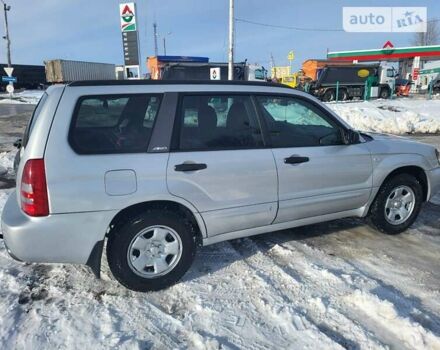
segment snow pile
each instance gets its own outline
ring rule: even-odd
[[[8,93],[4,93],[0,94],[0,104],[37,104],[44,92],[43,90],[25,90],[21,92],[14,93],[12,99],[10,98]]]
[[[378,297],[357,289],[354,293],[345,297],[345,301],[352,307],[365,314],[364,324],[371,322],[376,327],[383,328],[383,332],[388,337],[396,339],[392,341],[395,348],[402,348],[402,345],[410,349],[440,349],[440,338],[425,329],[418,323],[413,321],[408,318],[399,317],[399,312],[392,303],[386,300],[382,300]]]
[[[380,132],[396,134],[415,133],[440,133],[440,100],[427,100],[405,99],[400,98],[391,100],[377,100],[358,102],[336,103],[328,103],[327,105],[343,119],[354,128],[358,130]]]
[[[11,170],[13,169],[13,165],[16,152],[17,151],[12,151],[10,152],[0,152],[0,168],[2,168],[3,166],[4,169]]]
[[[1,218],[1,213],[8,197],[10,192],[13,190],[0,190],[0,216]],[[1,229],[0,227],[0,231],[1,233]]]
[[[4,183],[5,181],[9,183],[12,181],[9,181],[15,177],[15,175],[13,165],[14,163],[15,155],[17,151],[15,149],[14,151],[6,152],[0,152],[0,188],[8,187],[12,186]]]

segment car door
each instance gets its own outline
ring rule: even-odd
[[[367,147],[362,143],[346,145],[342,141],[342,125],[323,108],[313,101],[303,97],[275,96],[256,96],[257,103],[262,117],[267,127],[278,171],[279,183],[279,210],[275,223],[284,222],[305,218],[341,212],[362,207],[369,200],[372,183],[372,162],[370,153]]]
[[[250,95],[204,94],[181,95],[173,138],[173,143],[167,169],[167,183],[170,193],[183,198],[194,205],[204,219],[209,236],[271,224],[277,213],[277,180],[276,167],[271,150],[264,147],[262,133]]]

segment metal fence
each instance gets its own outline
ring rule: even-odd
[[[394,81],[390,89],[390,94],[389,98],[392,99],[403,97],[429,100],[436,99],[440,99],[440,91],[435,91],[433,86],[433,82],[429,83],[428,89],[415,91],[409,91],[409,95],[403,95],[396,92],[396,88]],[[363,101],[367,101],[376,98],[371,96],[367,91],[371,88],[366,81],[364,87],[364,92],[362,98],[351,100],[356,102]],[[343,102],[345,103],[350,101],[340,99],[341,92],[339,80],[338,82],[337,80],[335,88],[335,99],[330,102],[336,103]]]

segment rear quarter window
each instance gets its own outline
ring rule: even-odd
[[[48,93],[44,93],[37,104],[31,117],[25,130],[22,143],[23,147],[26,147],[28,141],[35,125],[36,121],[38,118],[45,104],[48,97]]]
[[[138,153],[147,151],[155,121],[160,107],[161,95],[155,94],[132,94],[128,95],[116,95],[84,96],[79,99],[75,107],[69,133],[69,142],[72,148],[79,154],[126,153]]]

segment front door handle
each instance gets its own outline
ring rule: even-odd
[[[176,170],[174,171],[179,171],[183,172],[192,171],[202,170],[207,168],[207,165],[203,163],[184,163],[176,165],[175,165],[174,169]]]
[[[307,162],[309,161],[309,157],[305,157],[299,156],[294,155],[284,159],[284,163],[287,164],[297,164]]]

